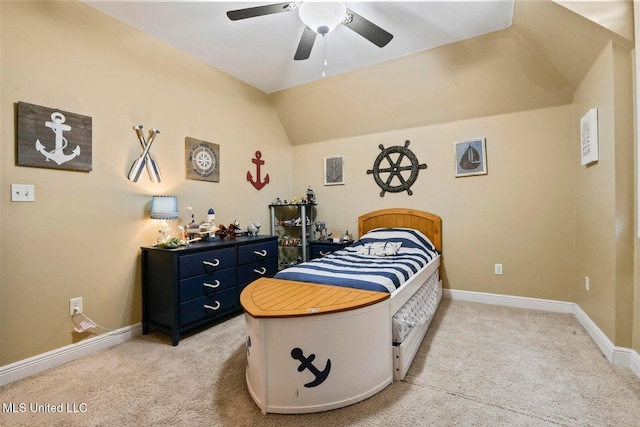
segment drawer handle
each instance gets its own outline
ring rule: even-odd
[[[214,262],[207,261],[203,261],[203,264],[214,267],[216,267],[220,264],[220,260],[216,258]]]
[[[204,308],[215,311],[219,309],[221,305],[218,300],[217,302],[216,300],[216,305],[215,307],[210,305],[203,305]]]
[[[220,285],[220,284],[219,280],[215,280],[215,284],[214,284],[203,282],[203,286],[206,287],[210,288],[214,288],[214,289],[219,287]]]
[[[254,255],[255,254],[262,257],[266,257],[267,253],[268,253],[267,250],[263,250],[261,251],[254,251]]]
[[[330,252],[324,252],[320,250],[319,253],[322,257],[324,257],[329,255],[333,252],[329,251]]]
[[[260,270],[256,269],[252,270],[256,273],[260,275],[264,275],[266,273],[267,269],[265,267],[261,267]]]

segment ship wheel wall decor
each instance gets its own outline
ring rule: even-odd
[[[394,193],[406,191],[408,195],[414,194],[410,188],[415,182],[418,176],[419,170],[428,168],[426,164],[420,164],[414,153],[408,147],[411,141],[407,140],[403,146],[394,146],[385,149],[381,143],[379,146],[381,153],[377,156],[372,169],[367,170],[367,174],[372,174],[376,183],[382,190],[379,196],[384,197],[386,191]],[[408,177],[403,176],[403,172],[410,172]],[[406,164],[406,160],[410,163]]]

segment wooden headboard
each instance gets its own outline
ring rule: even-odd
[[[440,252],[442,249],[441,218],[433,214],[417,210],[401,208],[393,208],[375,211],[363,215],[358,218],[358,237],[373,229],[380,228],[399,227],[417,229],[426,235]]]

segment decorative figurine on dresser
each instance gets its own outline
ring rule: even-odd
[[[154,328],[170,333],[173,346],[178,345],[181,334],[206,324],[225,320],[232,315],[242,311],[239,298],[241,292],[248,284],[259,278],[272,276],[278,271],[278,251],[277,236],[254,235],[250,236],[236,234],[234,222],[234,238],[222,239],[202,239],[171,249],[154,246],[142,247],[142,270],[143,334],[147,334]]]

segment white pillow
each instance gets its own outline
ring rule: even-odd
[[[365,243],[363,247],[358,250],[358,254],[366,255],[381,256],[391,256],[396,255],[402,244],[402,242],[371,242],[369,243]]]

